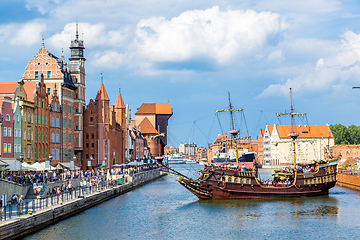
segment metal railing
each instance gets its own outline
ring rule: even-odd
[[[79,198],[83,198],[96,192],[100,192],[104,190],[112,188],[115,186],[121,185],[129,181],[124,177],[116,180],[108,181],[102,181],[99,183],[94,183],[87,186],[79,186],[72,189],[68,189],[60,192],[61,193],[53,192],[47,197],[39,197],[35,199],[26,199],[19,203],[11,203],[11,201],[5,206],[0,208],[0,222],[9,220],[16,217],[28,214],[32,214],[37,211],[68,202],[69,201]]]

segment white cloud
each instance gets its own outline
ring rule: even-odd
[[[31,23],[19,24],[15,24],[1,25],[0,30],[0,42],[8,43],[13,46],[30,46],[40,42],[42,37],[42,35],[47,28],[45,24],[38,23],[34,22],[29,22]]]
[[[121,44],[124,39],[124,36],[120,30],[108,30],[105,25],[106,24],[100,23],[95,24],[85,23],[79,23],[79,38],[84,40],[86,47],[112,46],[115,47]],[[68,46],[71,40],[75,39],[76,29],[76,23],[72,22],[65,25],[64,29],[60,32],[50,37],[47,41],[49,41],[52,46],[57,48],[66,47]]]
[[[105,52],[99,52],[95,54],[91,57],[92,60],[90,64],[94,67],[109,68],[120,68],[124,63],[124,59],[126,58],[126,54],[119,53],[116,51],[107,51]]]
[[[143,19],[138,23],[136,33],[137,37],[135,43],[138,47],[140,55],[152,61],[182,61],[197,57],[209,57],[215,60],[219,63],[224,63],[239,55],[245,55],[257,50],[261,47],[266,44],[269,39],[282,32],[288,25],[278,14],[269,12],[262,12],[258,13],[252,10],[243,11],[239,10],[220,11],[218,5],[212,8],[204,10],[193,10],[187,11],[173,18],[169,21],[162,17]]]
[[[335,52],[331,55],[324,58],[321,58],[317,61],[315,66],[307,66],[305,65],[300,76],[288,79],[285,83],[272,84],[266,88],[260,96],[266,96],[280,94],[288,94],[289,87],[292,87],[296,91],[305,93],[308,92],[317,92],[334,91],[332,86],[342,86],[341,89],[348,87],[354,84],[359,84],[358,77],[360,74],[360,35],[346,29],[343,36],[341,47],[339,47],[337,52]]]

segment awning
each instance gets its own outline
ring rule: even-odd
[[[107,167],[102,164],[99,164],[93,167],[98,168],[105,168]]]

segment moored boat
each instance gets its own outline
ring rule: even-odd
[[[297,197],[304,197],[326,195],[329,193],[329,189],[335,186],[337,175],[337,164],[329,164],[329,161],[315,161],[311,164],[296,164],[296,140],[300,133],[295,133],[293,127],[288,136],[292,139],[293,161],[293,165],[274,172],[272,180],[262,181],[258,179],[258,170],[255,168],[247,168],[240,163],[236,154],[236,166],[204,166],[204,169],[200,171],[201,175],[198,179],[194,180],[170,168],[169,170],[178,176],[177,181],[183,186],[194,194],[200,199],[234,199],[257,198],[274,198]],[[236,153],[237,153],[236,145],[236,136],[239,130],[233,130],[229,132],[232,134]],[[291,101],[291,113],[287,113],[282,115],[291,115],[293,124],[293,116],[299,114],[293,112],[292,99]],[[291,98],[291,88],[290,90],[290,100]]]

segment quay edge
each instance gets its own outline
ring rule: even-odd
[[[135,174],[132,178],[132,182],[127,183],[110,189],[105,190],[83,198],[79,198],[65,203],[61,205],[58,205],[41,210],[31,215],[27,214],[17,218],[2,222],[0,222],[0,240],[5,239],[13,239],[25,236],[29,234],[79,213],[98,204],[125,193],[130,191],[145,184],[153,181],[165,175],[160,169],[157,169]]]

